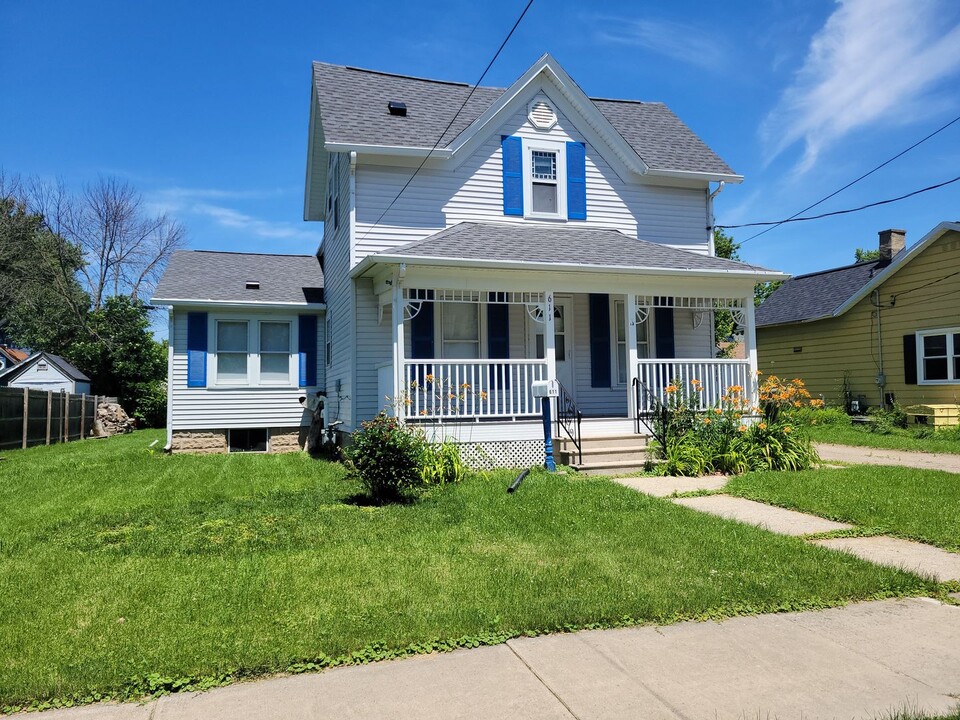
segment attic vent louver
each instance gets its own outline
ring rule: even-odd
[[[390,115],[405,117],[407,114],[407,108],[405,103],[400,101],[388,101],[388,110]]]
[[[247,281],[245,284],[245,288],[249,290],[260,290],[260,285],[259,281]]]

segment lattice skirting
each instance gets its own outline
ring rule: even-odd
[[[472,469],[483,470],[501,468],[527,468],[533,465],[543,465],[545,459],[543,440],[519,440],[515,441],[487,441],[459,443],[462,458]]]

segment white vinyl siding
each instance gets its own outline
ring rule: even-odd
[[[286,386],[217,387],[212,371],[208,371],[208,388],[187,388],[187,308],[175,308],[173,318],[172,421],[173,431],[234,428],[286,427],[308,425],[311,418],[299,401],[304,389],[297,387],[299,377],[294,373],[292,382]],[[255,324],[275,321],[277,316],[266,311],[237,311],[216,312],[215,319],[232,320]],[[321,351],[324,343],[324,324],[321,317],[318,326],[317,375],[318,388],[324,388],[324,365]],[[214,357],[215,339],[211,334],[208,359]],[[291,338],[297,338],[297,322],[291,324]]]
[[[414,168],[359,163],[356,170],[357,216],[355,263],[369,254],[421,239],[459,222],[558,222],[503,215],[501,135],[520,135],[526,144],[548,140],[552,142],[587,141],[563,114],[558,113],[558,124],[549,131],[537,131],[528,124],[525,106],[496,132],[492,133],[473,155],[455,169],[423,167],[380,223],[375,225],[385,210],[411,176]],[[666,187],[638,181],[624,182],[594,147],[586,143],[586,164],[587,221],[577,221],[578,226],[616,228],[634,237],[704,253],[708,252],[708,237],[706,229],[706,183],[700,188]]]

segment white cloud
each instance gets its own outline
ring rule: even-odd
[[[262,220],[228,207],[203,203],[195,203],[188,209],[193,213],[210,217],[218,224],[224,227],[240,230],[256,237],[272,239],[311,239],[319,242],[320,236],[319,232],[306,230],[292,223]]]
[[[810,169],[823,151],[853,131],[878,123],[896,123],[928,115],[927,108],[921,106],[939,83],[960,70],[960,26],[948,0],[841,0],[838,7],[812,39],[804,64],[760,129],[771,160],[798,141],[803,141],[805,150],[799,166],[800,172]]]
[[[669,21],[644,19],[640,20],[602,16],[593,19],[602,26],[595,33],[595,38],[601,42],[639,47],[664,56],[703,68],[715,69],[724,62],[724,52],[714,33],[692,25]]]

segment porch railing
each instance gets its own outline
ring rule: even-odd
[[[541,414],[539,399],[533,397],[531,383],[547,379],[547,366],[543,360],[408,360],[403,363],[403,410],[407,418],[479,420],[485,418],[511,418],[537,416]]]
[[[700,389],[701,407],[706,408],[718,403],[731,386],[741,386],[744,397],[751,398],[753,394],[753,382],[749,361],[741,360],[715,359],[711,360],[659,360],[642,360],[638,362],[638,381],[647,390],[636,395],[638,414],[648,414],[656,410],[654,399],[659,398],[662,402],[668,396],[667,387],[676,382],[680,384],[688,391],[693,391],[692,380],[698,381]]]

